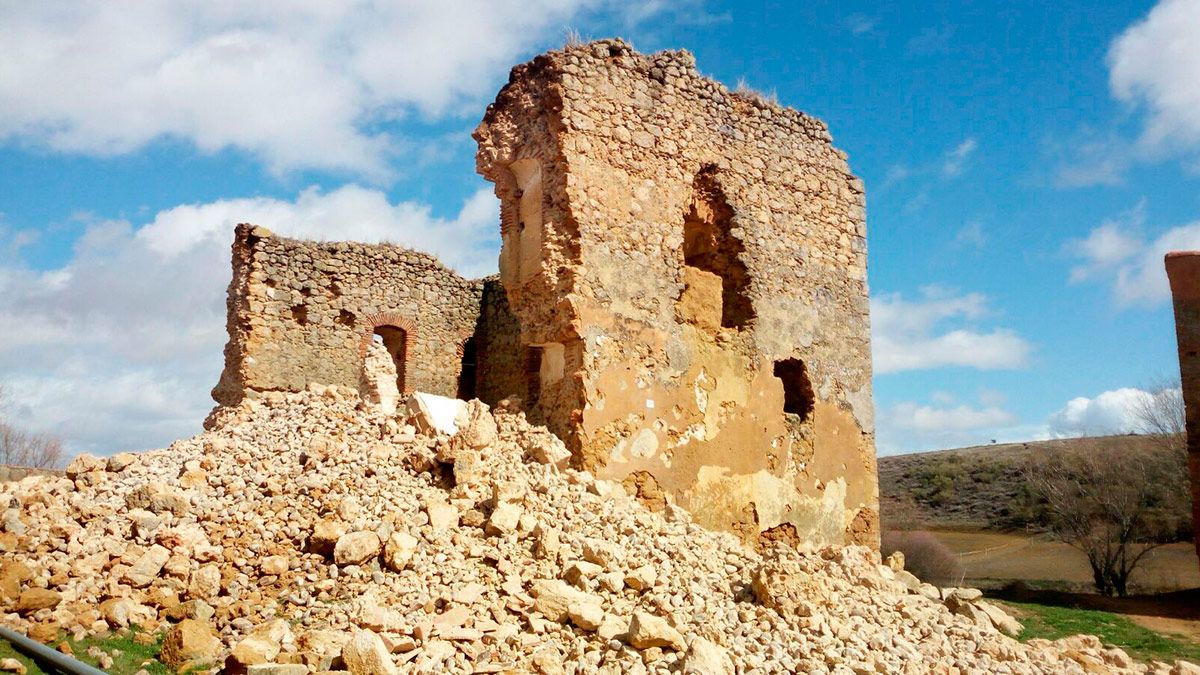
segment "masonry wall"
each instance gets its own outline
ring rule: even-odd
[[[878,515],[873,433],[863,187],[819,120],[748,95],[738,95],[697,73],[691,54],[673,51],[641,56],[617,39],[549,53],[517,67],[476,131],[477,169],[495,185],[502,204],[501,279],[520,327],[522,344],[540,362],[529,412],[565,438],[579,464],[647,495],[664,489],[708,526],[731,530],[746,537],[791,537],[818,542],[877,542]]]
[[[1200,557],[1200,251],[1170,252],[1164,260],[1173,298],[1182,389],[1185,408],[1185,418],[1188,453],[1188,466],[1191,483],[1194,538],[1197,553]]]
[[[299,391],[311,383],[357,386],[367,345],[378,330],[403,351],[403,390],[457,396],[463,343],[474,334],[478,322],[483,282],[465,280],[429,255],[392,245],[306,242],[279,237],[262,227],[238,225],[233,245],[233,276],[228,295],[226,366],[212,395],[219,404],[230,405],[264,390]]]
[[[491,406],[504,398],[515,395],[524,399],[528,397],[525,373],[525,350],[520,337],[520,325],[510,308],[504,288],[496,277],[489,277],[482,281],[482,297],[475,337],[478,351],[478,366],[476,384],[476,397]]]

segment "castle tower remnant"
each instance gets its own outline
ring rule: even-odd
[[[622,40],[607,40],[548,53],[516,67],[473,135],[478,142],[477,170],[494,185],[501,204],[500,280],[519,328],[524,357],[526,409],[566,441],[580,467],[619,481],[643,500],[669,493],[704,525],[735,531],[745,538],[796,538],[822,543],[879,542],[868,310],[864,191],[821,121],[750,93],[733,92],[698,73],[688,51],[637,54]]]

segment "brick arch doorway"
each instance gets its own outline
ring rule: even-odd
[[[383,345],[392,358],[397,374],[397,390],[401,393],[411,393],[412,389],[408,377],[408,362],[412,355],[416,334],[415,327],[412,322],[393,314],[384,314],[370,318],[371,328],[364,334],[359,356],[365,357],[369,341],[374,341]]]

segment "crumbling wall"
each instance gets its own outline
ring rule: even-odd
[[[1188,467],[1191,484],[1194,540],[1198,557],[1200,554],[1200,251],[1169,252],[1164,260],[1173,298],[1182,391],[1184,401],[1188,456]]]
[[[477,130],[477,169],[494,184],[502,205],[501,276],[526,349],[539,353],[535,412],[569,444],[579,465],[617,480],[636,473],[639,486],[668,492],[705,524],[756,538],[760,532],[787,524],[811,542],[877,542],[877,485],[874,456],[863,187],[819,120],[730,90],[699,75],[686,51],[639,55],[616,39],[549,53],[517,67]]]
[[[479,316],[482,282],[465,280],[430,256],[394,245],[306,242],[279,237],[262,227],[238,225],[233,244],[233,276],[228,299],[226,366],[212,396],[221,405],[234,405],[244,397],[264,391],[302,391],[310,382],[358,387],[368,346],[378,335],[392,353],[398,373],[398,390],[457,396],[463,343],[474,333]]]
[[[475,333],[478,361],[476,396],[482,401],[491,405],[508,396],[528,397],[524,375],[526,352],[521,340],[519,323],[510,308],[504,288],[495,276],[483,280],[479,320]]]

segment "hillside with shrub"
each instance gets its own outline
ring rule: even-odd
[[[1131,434],[989,445],[883,457],[879,458],[881,513],[885,529],[1024,530],[1042,530],[1039,504],[1031,497],[1026,478],[1026,467],[1032,458],[1055,454],[1094,451],[1128,453],[1164,453],[1160,439],[1153,436]],[[1178,507],[1187,512],[1187,503]]]

